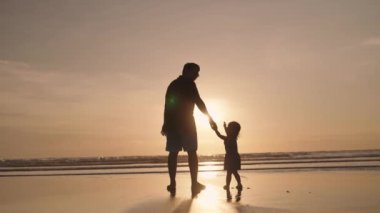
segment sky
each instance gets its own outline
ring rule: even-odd
[[[144,155],[165,155],[165,138],[159,134],[163,120],[164,96],[168,84],[180,75],[184,64],[188,62],[197,62],[201,66],[200,77],[195,81],[201,96],[221,130],[224,121],[238,121],[242,127],[238,143],[240,153],[333,150],[380,149],[380,1],[372,0],[309,0],[196,1],[154,1],[144,0],[116,1],[86,0],[80,1],[36,0],[24,1],[0,0],[0,158],[22,158]],[[208,154],[224,153],[223,144],[209,127],[204,116],[196,109],[195,114],[198,133],[199,154]]]

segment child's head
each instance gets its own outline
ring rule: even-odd
[[[239,134],[241,127],[239,123],[235,121],[231,121],[233,122],[229,122],[227,127],[226,130],[227,136],[234,137],[232,138],[237,138]]]

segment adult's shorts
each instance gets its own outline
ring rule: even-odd
[[[166,151],[173,152],[178,152],[183,150],[186,151],[197,151],[197,135],[196,131],[180,131],[176,132],[172,131],[174,132],[168,132],[166,136],[167,139],[166,144]]]

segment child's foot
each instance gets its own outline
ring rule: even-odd
[[[224,186],[225,191],[226,189],[226,194],[227,200],[228,202],[232,200],[232,196],[229,188],[230,187]]]
[[[243,188],[242,184],[238,184],[236,187],[236,189],[240,190],[240,192]]]
[[[236,201],[239,202],[241,199],[241,194],[240,196],[239,194],[235,196]]]
[[[175,196],[176,192],[176,186],[174,185],[168,185],[167,187],[167,191],[169,191],[171,195],[171,196]]]
[[[224,186],[223,187],[224,190],[229,190],[229,186],[226,185]]]
[[[198,182],[197,183],[192,185],[191,188],[192,193],[192,197],[196,197],[200,192],[206,188],[205,185],[202,184]]]
[[[227,201],[231,201],[232,200],[232,196],[228,191],[227,196]]]

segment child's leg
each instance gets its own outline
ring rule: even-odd
[[[226,186],[224,187],[229,188],[230,186],[230,185],[232,173],[231,171],[227,170],[226,181]]]
[[[242,187],[240,175],[239,175],[237,170],[233,171],[232,173],[234,176],[237,182],[239,188],[241,188]]]

